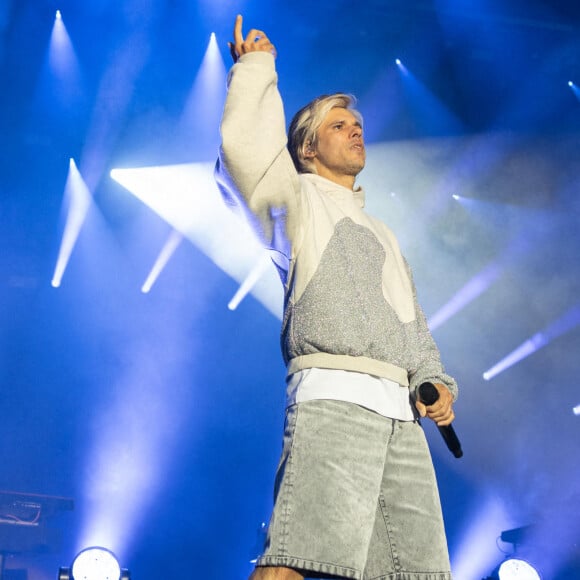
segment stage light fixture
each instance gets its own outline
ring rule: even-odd
[[[537,570],[527,561],[517,558],[510,558],[501,563],[498,572],[499,580],[541,580],[541,577]]]
[[[105,548],[95,546],[87,548],[78,553],[70,567],[61,567],[59,570],[58,580],[130,580],[130,572],[126,569],[121,568],[115,555],[109,550]]]

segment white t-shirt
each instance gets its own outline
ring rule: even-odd
[[[389,418],[412,422],[415,418],[408,387],[404,387],[388,379],[351,371],[319,368],[307,368],[291,375],[287,380],[287,405],[319,399],[339,400],[356,404]]]

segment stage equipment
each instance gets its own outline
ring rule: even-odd
[[[541,577],[537,570],[527,561],[517,558],[509,558],[500,565],[498,572],[499,580],[541,580]]]
[[[109,550],[105,548],[96,546],[83,549],[75,558],[71,567],[61,567],[59,570],[58,580],[130,580],[130,572],[126,569],[121,568],[115,555]]]
[[[10,571],[5,570],[6,557],[19,554],[55,552],[61,548],[61,530],[47,527],[47,520],[51,517],[65,511],[73,510],[74,504],[72,499],[59,497],[8,491],[0,491],[0,580]]]
[[[524,549],[525,557],[521,557],[520,550],[521,545],[529,544],[529,539],[537,529],[537,525],[528,525],[520,527],[502,531],[500,537],[501,541],[513,545],[513,554],[501,562],[485,580],[542,580],[541,574],[530,562],[528,558],[529,549]]]

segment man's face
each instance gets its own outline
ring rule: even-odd
[[[315,148],[310,155],[317,169],[318,174],[339,183],[350,182],[354,183],[354,178],[364,167],[366,157],[361,124],[352,112],[344,108],[337,107],[330,110],[320,127],[317,134],[317,142]]]

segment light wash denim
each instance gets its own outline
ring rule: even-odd
[[[451,574],[439,497],[433,466],[422,427],[418,422],[403,422],[385,418],[360,406],[340,401],[316,400],[293,405],[287,409],[283,450],[276,478],[275,503],[263,554],[258,560],[258,566],[284,566],[299,570],[309,578],[340,578],[360,580],[451,580]]]

